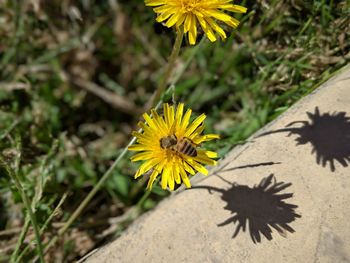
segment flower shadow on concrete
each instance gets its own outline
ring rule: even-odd
[[[303,145],[309,143],[312,145],[312,154],[316,153],[316,163],[325,167],[326,167],[329,162],[330,169],[333,173],[335,170],[335,161],[339,162],[343,167],[347,167],[350,162],[350,117],[346,117],[346,112],[325,113],[321,114],[317,106],[314,113],[307,112],[309,120],[295,121],[287,125],[286,128],[264,133],[258,136],[259,137],[265,136],[271,134],[283,132],[289,132],[288,136],[295,135],[299,136],[296,139],[297,145]],[[299,123],[302,124],[300,128],[295,128],[291,126]]]
[[[232,186],[226,190],[209,186],[194,186],[195,189],[204,189],[221,193],[221,199],[226,202],[225,209],[230,211],[232,216],[218,225],[219,227],[228,225],[232,223],[236,225],[232,238],[236,238],[241,229],[244,233],[248,227],[251,239],[255,243],[261,243],[261,236],[265,236],[268,240],[272,240],[272,233],[274,228],[280,234],[285,237],[287,232],[294,233],[295,231],[289,224],[301,216],[295,212],[297,205],[286,203],[285,200],[290,198],[294,195],[291,193],[278,193],[291,186],[291,183],[277,182],[273,174],[271,175],[263,179],[259,184],[251,187],[244,185],[233,184],[223,179]]]

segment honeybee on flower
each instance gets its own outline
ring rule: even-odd
[[[247,8],[237,5],[232,4],[233,0],[145,0],[146,6],[151,6],[157,15],[156,22],[164,22],[165,26],[170,27],[176,26],[178,28],[183,25],[184,33],[188,33],[189,44],[193,45],[196,43],[197,33],[197,25],[199,24],[210,41],[214,42],[217,40],[216,33],[224,40],[227,36],[225,32],[216,21],[222,22],[233,28],[237,28],[239,21],[228,14],[225,11],[237,13],[246,13]]]
[[[164,116],[160,116],[154,109],[151,112],[152,117],[146,113],[143,116],[147,123],[140,122],[138,125],[142,128],[143,132],[133,132],[133,136],[137,137],[137,144],[129,146],[129,150],[140,152],[131,157],[131,161],[144,161],[135,174],[135,179],[146,173],[150,173],[150,176],[147,188],[151,189],[157,176],[161,175],[161,187],[165,190],[168,186],[170,190],[174,190],[175,184],[181,184],[182,181],[188,188],[191,187],[190,181],[188,175],[194,175],[197,171],[207,176],[208,170],[202,165],[216,165],[216,161],[211,158],[217,158],[217,153],[199,148],[201,143],[219,138],[219,135],[213,134],[202,135],[204,128],[203,120],[207,117],[203,114],[198,117],[190,124],[190,119],[192,111],[189,108],[184,114],[184,104],[180,103],[177,107],[166,104],[163,105],[164,112]]]

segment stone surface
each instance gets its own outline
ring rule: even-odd
[[[169,198],[160,203],[157,208],[141,217],[117,240],[99,249],[85,260],[90,263],[114,262],[350,262],[350,191],[350,170],[347,166],[350,162],[350,66],[296,104],[280,117],[252,136],[245,145],[236,148],[213,169],[208,177],[196,175],[193,189],[187,190],[180,189]]]

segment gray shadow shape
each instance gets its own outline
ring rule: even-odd
[[[231,224],[237,225],[231,238],[235,238],[242,229],[244,233],[248,227],[253,243],[261,243],[261,235],[271,242],[272,238],[273,228],[281,235],[285,237],[287,232],[293,233],[295,231],[289,224],[301,216],[295,212],[297,205],[287,203],[285,200],[290,198],[294,195],[291,193],[278,193],[292,185],[291,183],[277,182],[273,174],[261,180],[259,184],[252,187],[244,185],[233,184],[222,178],[226,182],[232,186],[227,190],[209,186],[195,186],[191,189],[206,189],[210,192],[214,191],[221,193],[221,198],[226,204],[224,209],[229,211],[233,215],[217,226],[221,227]]]
[[[288,136],[297,135],[296,141],[298,145],[303,145],[309,143],[312,145],[312,150],[311,154],[316,154],[316,163],[325,167],[329,164],[330,169],[333,173],[335,170],[335,161],[339,162],[343,167],[347,167],[350,160],[350,117],[346,117],[346,112],[337,112],[321,114],[317,106],[314,113],[306,112],[309,120],[295,121],[287,125],[286,128],[267,132],[260,135],[258,137],[269,135],[282,132],[289,132]],[[290,127],[296,124],[301,124],[300,128]]]

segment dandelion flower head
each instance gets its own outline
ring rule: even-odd
[[[228,14],[224,11],[239,13],[246,13],[247,8],[237,5],[232,4],[233,0],[145,0],[145,5],[154,7],[154,12],[158,15],[156,19],[159,22],[165,22],[166,27],[172,27],[174,26],[179,27],[184,24],[184,33],[188,33],[189,42],[192,46],[196,43],[197,33],[197,22],[198,22],[209,40],[213,42],[217,40],[216,33],[223,39],[227,37],[225,32],[216,21],[222,22],[235,29],[239,25],[239,21]]]
[[[161,187],[165,190],[168,186],[170,190],[174,190],[175,183],[178,184],[184,183],[188,188],[191,187],[190,181],[187,175],[194,175],[197,171],[207,176],[208,170],[202,165],[216,165],[216,161],[211,158],[217,158],[217,153],[199,148],[200,144],[203,142],[218,138],[220,137],[215,134],[202,135],[204,128],[204,121],[206,117],[203,113],[190,123],[190,119],[192,111],[189,108],[184,114],[184,104],[180,104],[176,107],[163,104],[164,116],[159,115],[155,110],[151,110],[151,117],[148,113],[143,114],[146,123],[140,122],[138,125],[142,128],[142,132],[132,132],[137,139],[137,143],[129,147],[129,151],[137,151],[138,153],[131,157],[131,161],[144,161],[136,172],[135,179],[146,173],[151,174],[146,188],[151,189],[156,178],[161,174]],[[196,146],[196,156],[191,156],[172,149],[161,147],[161,139],[169,136],[176,136],[178,141],[184,138]]]

